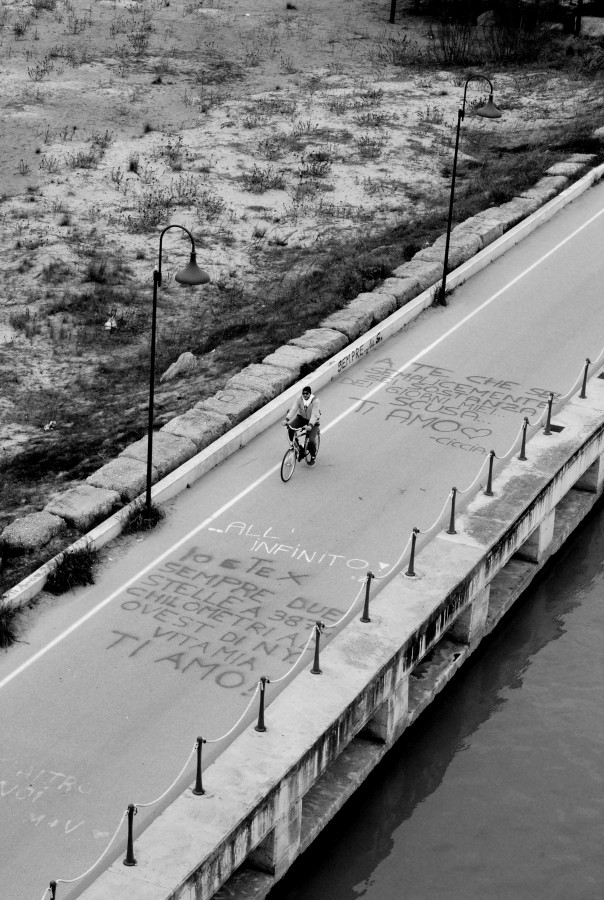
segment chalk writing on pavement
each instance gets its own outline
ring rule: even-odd
[[[399,373],[390,357],[377,361],[355,378],[344,376],[340,382],[363,389],[379,383],[387,385],[384,392],[367,398],[351,395],[350,399],[359,401],[354,413],[364,416],[380,416],[387,422],[416,427],[433,432],[429,436],[438,443],[468,451],[486,454],[488,450],[481,444],[481,440],[491,435],[490,421],[492,417],[511,413],[530,418],[543,408],[550,395],[550,390],[532,387],[524,391],[517,382],[472,373],[459,378],[449,369],[417,362]]]
[[[244,559],[214,557],[198,547],[190,547],[179,559],[166,562],[127,590],[121,608],[126,617],[122,626],[114,628],[107,643],[108,651],[123,653],[130,660],[151,663],[177,675],[215,683],[224,689],[254,690],[260,674],[279,676],[292,666],[303,650],[315,621],[334,622],[343,614],[339,608],[309,598],[304,592],[306,573],[292,570],[288,562],[255,555]]]
[[[23,803],[27,813],[27,820],[37,826],[47,827],[69,836],[85,824],[85,820],[69,819],[61,819],[44,811],[46,801],[54,801],[57,795],[68,795],[73,796],[89,794],[93,788],[89,783],[81,782],[74,776],[58,771],[47,770],[33,765],[23,765],[7,759],[0,759],[0,800],[4,803]]]

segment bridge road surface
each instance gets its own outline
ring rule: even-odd
[[[285,447],[284,429],[277,423],[168,504],[168,518],[150,535],[121,539],[106,550],[95,585],[60,598],[45,598],[31,614],[21,642],[0,656],[0,895],[5,900],[39,900],[51,880],[75,878],[85,872],[105,849],[129,803],[144,804],[162,795],[182,770],[199,734],[211,740],[228,732],[246,708],[261,674],[277,680],[291,668],[318,618],[331,625],[343,615],[363,585],[367,570],[387,577],[414,527],[429,528],[443,507],[453,484],[462,490],[472,482],[491,448],[504,455],[518,434],[524,415],[534,419],[552,391],[563,396],[581,373],[586,356],[595,360],[604,345],[604,186],[592,188],[512,250],[456,290],[447,308],[433,308],[320,391],[323,413],[321,450],[314,470],[301,464],[288,484],[281,483],[278,466]],[[123,822],[117,840],[95,872],[73,884],[58,883],[57,900],[76,897],[111,860],[125,855],[126,829]],[[194,756],[178,784],[156,806],[138,809],[135,837],[194,776]],[[204,746],[204,768],[226,746],[221,742]],[[270,701],[286,682],[267,686],[267,726],[272,728]],[[308,678],[313,652],[307,651],[298,669]],[[239,729],[258,715],[255,701]],[[379,609],[379,581],[375,581],[371,600]]]

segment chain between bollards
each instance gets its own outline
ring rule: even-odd
[[[496,455],[495,451],[491,449],[490,453],[489,466],[487,484],[484,494],[488,496],[493,496],[492,484],[493,476],[493,471],[494,459]]]
[[[518,459],[522,461],[526,461],[526,436],[529,423],[529,419],[525,416],[522,428],[522,441],[520,454]]]
[[[123,864],[127,866],[135,866],[137,863],[133,851],[133,818],[137,813],[136,807],[132,804],[130,804],[127,809],[128,821],[128,827],[127,850],[126,857],[123,861]]]
[[[411,577],[415,577],[416,574],[414,569],[415,557],[415,552],[416,546],[417,536],[420,530],[416,526],[412,530],[411,541],[411,545],[410,556],[407,570],[405,573],[406,576]]]
[[[586,358],[586,360],[583,377],[582,388],[578,398],[583,399],[587,397],[586,393],[586,389],[588,373],[589,367],[591,362],[590,358]]]
[[[369,611],[370,589],[371,581],[374,576],[372,572],[368,571],[366,578],[366,587],[364,605],[363,612],[360,621],[364,623],[369,623],[371,620],[369,616]]]
[[[266,732],[267,730],[264,720],[265,698],[265,693],[266,683],[271,683],[267,676],[261,676],[260,681],[260,690],[259,709],[257,725],[255,726],[255,730],[259,732]]]
[[[202,784],[202,745],[207,741],[200,736],[198,736],[196,745],[197,755],[196,781],[195,786],[192,790],[193,795],[203,795],[205,791]]]
[[[455,523],[455,504],[456,500],[457,488],[453,487],[451,490],[452,497],[451,502],[451,511],[449,527],[446,533],[451,534],[456,534]]]
[[[314,660],[312,668],[310,670],[311,674],[318,675],[322,674],[322,671],[320,667],[320,636],[323,630],[324,624],[322,621],[316,621],[315,626],[315,645]]]
[[[551,419],[553,402],[554,398],[554,394],[550,392],[548,402],[548,409],[546,423],[544,430],[544,435],[551,435]]]

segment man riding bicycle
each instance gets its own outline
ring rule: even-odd
[[[306,428],[310,458],[307,464],[314,465],[316,455],[316,440],[319,429],[320,409],[318,398],[312,394],[311,386],[304,386],[300,395],[296,399],[286,416],[285,422],[287,426],[290,441],[292,441],[295,430],[304,427]]]

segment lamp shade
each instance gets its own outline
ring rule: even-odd
[[[175,274],[175,279],[178,283],[191,286],[205,284],[211,281],[209,274],[198,266],[196,262],[196,256],[195,251],[192,251],[190,260],[186,267]]]
[[[484,106],[480,107],[475,110],[476,115],[491,119],[496,119],[502,117],[502,113],[498,107],[493,103],[493,95],[490,94],[488,101]]]

